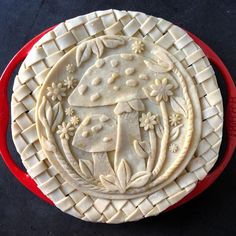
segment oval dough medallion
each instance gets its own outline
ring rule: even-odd
[[[22,64],[14,83],[12,99],[12,134],[15,145],[29,174],[35,181],[44,194],[50,198],[58,208],[67,213],[83,220],[96,222],[117,223],[136,220],[158,214],[177,202],[191,192],[199,181],[205,177],[217,160],[222,137],[223,117],[222,99],[212,67],[201,49],[184,30],[165,20],[138,12],[111,10],[95,12],[68,20],[58,25],[39,40],[34,46]]]
[[[164,49],[148,41],[132,37],[116,36],[102,36],[84,42],[67,53],[52,69],[42,87],[38,99],[36,109],[36,123],[41,145],[49,160],[68,182],[76,188],[92,196],[113,199],[130,199],[147,195],[156,191],[165,186],[184,170],[196,149],[200,137],[201,125],[201,111],[196,89],[189,75],[180,62]],[[82,122],[74,122],[78,120]]]

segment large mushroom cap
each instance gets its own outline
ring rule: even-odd
[[[75,135],[71,144],[77,148],[78,148],[87,152],[104,152],[111,151],[115,150],[116,140],[116,122],[112,119],[103,114],[93,114],[95,115],[88,116],[83,120],[81,124],[76,131]]]
[[[138,55],[132,54],[115,54],[99,60],[85,72],[77,87],[74,90],[68,99],[69,104],[75,106],[80,106],[93,107],[98,106],[111,105],[115,104],[119,102],[129,101],[133,99],[138,99],[147,98],[142,89],[142,88],[148,85],[150,81],[154,79],[155,72],[151,71],[144,62],[144,57]]]

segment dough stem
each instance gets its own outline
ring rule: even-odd
[[[169,126],[168,115],[166,105],[167,104],[163,101],[161,101],[160,104],[160,106],[163,118],[163,123],[164,129],[163,136],[161,142],[161,147],[160,153],[158,158],[157,163],[153,171],[153,175],[155,175],[156,176],[160,171],[163,166],[163,165],[165,161],[167,152],[167,148],[169,136]]]
[[[147,171],[152,171],[152,170],[154,166],[156,156],[157,148],[157,143],[156,143],[157,141],[155,131],[154,129],[150,130],[149,131],[149,136],[151,151],[150,155],[147,162]]]

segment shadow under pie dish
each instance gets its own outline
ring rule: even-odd
[[[15,80],[12,102],[12,132],[15,145],[29,174],[35,181],[44,194],[48,196],[58,208],[67,213],[87,221],[113,223],[132,221],[158,214],[188,195],[195,187],[198,181],[204,178],[216,162],[222,138],[223,118],[222,100],[212,67],[201,49],[184,30],[162,19],[135,12],[108,10],[77,17],[60,24],[50,31],[35,44],[23,63]]]

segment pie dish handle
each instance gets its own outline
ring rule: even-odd
[[[204,179],[198,182],[196,188],[189,194],[181,200],[174,205],[168,208],[167,211],[175,208],[189,201],[197,196],[205,190],[212,184],[213,184],[218,177],[219,177],[226,167],[231,159],[234,153],[236,146],[236,89],[234,81],[228,70],[221,59],[219,57],[211,48],[196,36],[189,32],[188,33],[201,48],[211,62],[211,63],[215,65],[223,77],[226,85],[227,91],[227,105],[225,111],[225,116],[224,123],[226,130],[227,146],[222,158],[212,170],[208,174]]]
[[[7,134],[10,116],[8,98],[8,83],[14,71],[19,64],[23,61],[34,44],[44,35],[49,31],[53,29],[55,26],[44,31],[40,34],[35,37],[31,40],[14,56],[5,69],[2,74],[0,78],[0,99],[1,103],[0,108],[1,106],[0,113],[0,130],[1,128],[0,137],[0,154],[2,158],[6,164],[8,168],[12,173],[18,180],[20,182],[27,188],[36,195],[47,202],[53,205],[53,202],[42,193],[33,179],[24,171],[18,166],[12,158],[10,153],[8,149],[7,140]]]
[[[188,33],[203,50],[211,62],[216,65],[223,76],[227,86],[228,98],[226,113],[226,119],[227,139],[228,137],[226,151],[221,161],[216,168],[201,181],[198,182],[197,186],[190,194],[174,205],[167,209],[170,210],[183,204],[197,196],[213,183],[216,179],[224,170],[230,160],[235,149],[236,143],[236,89],[232,78],[226,67],[221,60],[212,49],[207,46],[204,42],[191,33]],[[15,69],[20,62],[23,61],[32,47],[42,36],[55,27],[55,26],[46,30],[31,40],[16,54],[7,66],[0,78],[0,99],[1,103],[0,116],[0,126],[1,130],[0,135],[0,153],[7,166],[14,176],[27,188],[36,195],[50,204],[54,205],[52,201],[45,196],[37,186],[34,180],[25,172],[19,168],[10,155],[7,144],[7,132],[9,121],[9,108],[7,95],[8,93],[8,83]]]

